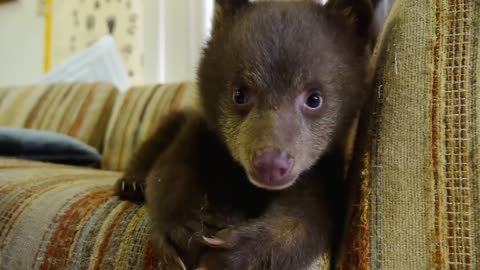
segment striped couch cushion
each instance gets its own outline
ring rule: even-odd
[[[145,208],[132,203],[120,201],[112,195],[112,186],[119,173],[32,162],[0,159],[0,269],[157,269],[157,259],[150,246],[148,239],[148,223]]]
[[[65,134],[78,139],[100,150],[112,109],[119,91],[111,85],[100,83],[61,83],[63,84],[40,85],[17,87],[0,88],[0,125],[49,131]]]
[[[340,263],[343,269],[480,269],[480,59],[480,1],[464,0],[445,1],[433,0],[402,0],[395,3],[388,20],[383,37],[384,41],[378,49],[378,65],[375,81],[375,91],[359,126],[361,151],[357,151],[354,165],[356,180],[354,205],[344,253],[344,260]]]
[[[120,200],[113,195],[112,188],[114,182],[120,176],[120,172],[113,172],[35,162],[7,159],[0,159],[0,270],[23,269],[150,269],[169,270],[159,264],[159,256],[155,253],[149,240],[149,220],[144,206]],[[319,258],[308,270],[328,269],[326,263],[329,258]]]
[[[159,118],[166,113],[189,106],[196,106],[197,98],[196,85],[193,83],[184,83],[134,87],[128,90],[117,102],[110,122],[108,128],[105,141],[105,149],[102,164],[102,168],[109,170],[116,170],[121,171],[125,170],[130,157],[140,143],[144,141],[154,130],[158,126]]]

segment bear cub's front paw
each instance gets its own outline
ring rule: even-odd
[[[135,202],[143,202],[145,199],[144,191],[145,193],[145,180],[141,179],[137,179],[136,177],[127,176],[123,176],[123,177],[117,180],[114,186],[114,194],[118,196],[122,200],[127,200]]]
[[[233,270],[256,269],[270,269],[269,261],[265,259],[263,249],[269,246],[268,240],[264,234],[256,228],[247,226],[245,227],[230,228],[219,231],[214,237],[203,237],[204,244],[209,247],[202,255],[197,270],[221,270],[226,269]],[[272,257],[274,254],[270,254]]]

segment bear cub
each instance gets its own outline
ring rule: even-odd
[[[372,6],[368,0],[330,0],[326,5],[314,0],[282,2],[251,2],[247,0],[217,0],[211,37],[204,49],[198,70],[200,109],[179,111],[166,115],[155,132],[139,147],[122,179],[117,180],[115,190],[119,198],[146,202],[151,225],[151,240],[165,269],[250,270],[264,269],[283,270],[307,269],[317,258],[336,251],[343,228],[347,193],[344,180],[344,146],[348,132],[357,117],[369,90],[368,67],[372,43]]]

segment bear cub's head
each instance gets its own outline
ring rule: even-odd
[[[330,0],[325,6],[320,0],[280,2],[251,2],[247,0],[216,0],[216,8],[211,37],[203,53],[198,72],[201,104],[209,123],[228,148],[235,160],[239,162],[254,185],[269,190],[281,190],[293,185],[302,173],[312,167],[321,156],[342,139],[359,110],[366,94],[367,86],[367,69],[370,56],[372,39],[371,35],[372,9],[369,0]]]

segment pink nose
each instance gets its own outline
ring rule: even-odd
[[[286,182],[286,177],[289,171],[291,161],[290,160],[287,153],[283,152],[257,152],[252,162],[253,171],[253,175],[254,179],[264,185],[273,187],[278,186],[284,185]]]

